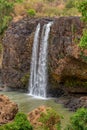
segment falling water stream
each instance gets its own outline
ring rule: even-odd
[[[33,95],[34,96],[46,98],[46,94],[47,82],[47,55],[48,41],[50,30],[50,28],[52,24],[52,22],[47,23],[49,24],[44,24],[41,34],[41,38],[40,35],[40,33],[41,29],[40,24],[38,24],[35,32],[33,47],[32,52],[31,68],[30,71],[30,82],[29,87],[30,95]]]

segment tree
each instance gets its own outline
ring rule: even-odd
[[[33,9],[29,9],[27,12],[30,17],[34,17],[36,15],[36,11]]]
[[[85,108],[81,108],[77,110],[71,118],[70,123],[69,127],[68,125],[67,128],[64,130],[87,130],[87,109]]]
[[[87,0],[81,0],[78,2],[78,6],[77,6],[80,13],[81,11],[82,16],[82,20],[86,22],[87,24]]]
[[[5,28],[7,28],[8,25],[10,20],[12,19],[12,14],[14,9],[14,5],[16,2],[20,2],[23,0],[0,0],[0,34],[2,34]]]
[[[87,0],[81,0],[78,2],[78,6],[77,6],[79,11],[82,15],[82,19],[85,23],[86,25],[84,30],[83,31],[83,36],[82,36],[80,41],[79,46],[84,49],[87,49]]]

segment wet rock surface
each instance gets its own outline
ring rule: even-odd
[[[11,101],[10,100],[7,96],[3,95],[0,95],[0,125],[7,123],[13,120],[15,116],[18,111],[18,105],[15,103]]]

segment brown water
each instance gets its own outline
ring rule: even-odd
[[[69,111],[67,110],[69,109],[65,109],[61,104],[57,104],[54,100],[55,99],[51,99],[51,98],[46,100],[42,99],[37,99],[32,97],[25,93],[13,92],[0,92],[0,94],[5,94],[6,95],[12,100],[18,104],[20,112],[21,111],[27,113],[38,107],[42,105],[45,105],[51,107],[57,111],[59,115],[64,117],[64,119],[62,119],[62,123],[63,129],[69,122],[69,120],[71,116],[73,113]]]

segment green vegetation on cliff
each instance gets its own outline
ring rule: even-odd
[[[28,15],[32,17],[36,15],[36,11],[34,9],[30,9],[27,11]]]
[[[33,130],[33,128],[28,120],[26,115],[23,113],[17,113],[17,115],[15,117],[14,122],[6,124],[6,125],[0,127],[0,130]]]
[[[87,0],[82,0],[84,1],[80,1],[78,4],[78,8],[79,12],[81,12],[82,16],[82,20],[85,22],[85,26],[86,25],[84,30],[83,31],[83,35],[80,41],[80,42],[79,46],[84,49],[87,49]]]
[[[67,15],[71,16],[75,15],[79,15],[77,8],[75,6],[75,0],[65,0],[67,1],[63,0],[31,0],[33,1],[29,0],[25,0],[24,2],[20,4],[16,4],[15,9],[15,14],[18,15],[25,15],[27,11],[28,10],[32,9],[35,10],[37,18],[38,16],[41,17],[48,16],[52,17],[67,16],[65,15],[69,16]]]
[[[4,29],[8,27],[10,21],[14,16],[25,15],[34,16],[41,17],[48,16],[52,17],[67,16],[79,15],[77,8],[75,6],[75,0],[58,0],[60,1],[56,0],[31,0],[33,1],[29,0],[0,0],[0,35],[4,30]]]
[[[77,111],[71,118],[71,120],[70,125],[64,130],[87,130],[87,109],[86,108],[82,108],[78,110]]]
[[[41,122],[44,129],[45,130],[53,130],[57,128],[59,130],[61,130],[61,126],[60,117],[54,109],[48,109],[47,113],[42,113],[40,120],[40,122]]]
[[[81,12],[83,21],[87,22],[87,0],[82,0],[78,1],[78,7],[77,5],[79,12]]]
[[[72,88],[77,88],[75,87],[79,88],[77,87],[83,88],[81,87],[87,88],[87,81],[81,81],[74,78],[70,78],[72,79],[66,80],[65,85],[65,86],[69,88],[69,87]]]
[[[14,6],[16,2],[19,2],[23,0],[0,0],[0,34],[3,33],[4,29],[7,28],[9,23],[12,18],[12,15],[14,14],[12,14],[14,10]]]

